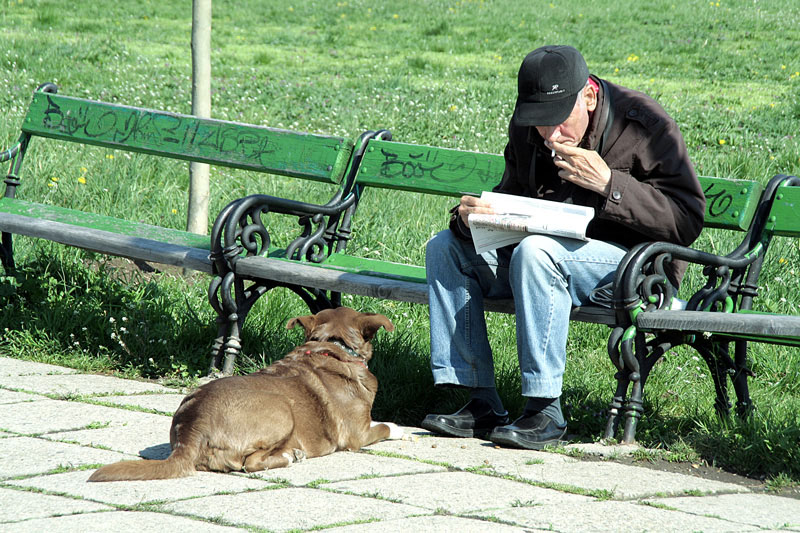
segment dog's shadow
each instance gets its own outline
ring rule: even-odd
[[[159,460],[163,460],[167,458],[171,453],[172,449],[169,443],[164,443],[157,445],[148,447],[140,451],[139,454],[143,459]]]

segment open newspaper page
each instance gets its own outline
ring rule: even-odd
[[[582,240],[587,240],[586,231],[588,224],[594,216],[594,209],[589,207],[485,191],[480,197],[490,202],[497,214],[469,214],[469,223],[476,252],[481,253],[518,242],[532,233],[539,233]]]

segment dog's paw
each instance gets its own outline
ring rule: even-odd
[[[288,462],[287,466],[289,466],[296,462],[304,461],[307,457],[306,453],[300,449],[292,449],[291,453],[289,452],[284,452],[282,455]]]
[[[301,449],[294,449],[292,450],[295,460],[295,462],[299,462],[304,460],[308,457],[307,456],[305,451]]]
[[[383,424],[389,427],[390,431],[389,440],[399,440],[403,438],[405,434],[402,428],[393,423],[389,422],[372,422],[373,425],[378,424]]]

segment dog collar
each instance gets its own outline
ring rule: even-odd
[[[368,368],[367,364],[365,360],[361,355],[356,352],[351,348],[337,341],[329,341],[330,343],[335,345],[340,348],[344,351],[349,355],[357,359],[354,363],[360,364],[366,368]],[[320,354],[327,356],[332,355],[327,351],[319,351]],[[313,352],[311,350],[307,350],[305,355],[309,355]]]

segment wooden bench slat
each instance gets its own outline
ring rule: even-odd
[[[749,228],[763,190],[763,186],[757,182],[749,180],[736,180],[705,176],[700,176],[699,179],[706,197],[706,208],[703,225],[707,228],[719,228],[745,231]]]
[[[176,229],[160,227],[144,223],[130,221],[113,217],[55,206],[34,203],[18,199],[0,198],[0,229],[13,233],[20,233],[35,237],[39,233],[31,231],[25,233],[25,227],[20,228],[22,231],[8,229],[9,225],[7,215],[15,215],[26,218],[52,222],[81,228],[102,230],[108,232],[160,241],[170,244],[201,249],[210,250],[209,236],[196,234]]]
[[[427,287],[423,284],[355,273],[317,265],[272,257],[252,256],[239,259],[236,263],[236,274],[248,277],[273,280],[284,283],[340,292],[393,300],[427,304]]]
[[[502,155],[458,150],[386,141],[372,140],[369,144],[360,167],[357,180],[359,184],[367,186],[451,196],[460,196],[464,194],[480,195],[482,191],[490,190],[500,181],[506,164]],[[760,183],[750,180],[734,180],[702,175],[699,179],[707,199],[704,223],[706,227],[733,229],[744,231],[748,229],[763,189]]]
[[[763,338],[800,337],[800,316],[776,315],[766,313],[746,312],[728,313],[704,311],[673,310],[663,311],[642,312],[637,315],[636,324],[638,328],[649,331],[660,330],[672,330],[677,331],[757,336]]]
[[[387,279],[395,279],[417,283],[426,284],[426,272],[423,266],[404,264],[365,258],[361,258],[339,253],[334,253],[325,260],[325,265],[339,270],[366,275],[371,275],[381,277]]]
[[[776,195],[769,214],[767,228],[775,234],[781,236],[796,237],[800,236],[800,187],[781,187],[776,191]]]
[[[268,279],[283,283],[304,286],[324,290],[391,300],[423,304],[428,304],[428,294],[427,283],[407,280],[376,276],[378,270],[391,270],[393,263],[386,265],[379,265],[380,261],[372,261],[373,271],[370,275],[341,269],[335,264],[313,264],[294,261],[278,257],[251,256],[239,259],[236,264],[236,271],[238,275],[260,279]],[[571,320],[600,324],[612,325],[616,323],[614,310],[599,307],[572,308]],[[514,300],[504,300],[485,300],[484,304],[487,311],[514,314]]]
[[[290,176],[318,181],[338,183],[346,170],[353,147],[352,141],[339,137],[303,133],[213,119],[203,119],[192,116],[81,99],[49,93],[36,92],[21,129],[30,134],[57,139],[180,159]]]
[[[48,240],[101,253],[189,268],[211,274],[213,270],[209,256],[210,242],[208,237],[178,230],[165,228],[51,206],[3,198],[0,202],[0,229],[5,232]]]
[[[359,184],[370,186],[457,197],[466,194],[478,195],[485,190],[489,190],[498,183],[504,172],[505,163],[502,155],[464,151],[386,141],[372,140],[369,144],[359,169],[357,180]]]

